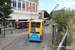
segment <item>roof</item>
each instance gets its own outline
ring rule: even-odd
[[[34,22],[41,21],[45,21],[41,19],[37,19],[39,20],[30,20],[32,21],[36,21]]]

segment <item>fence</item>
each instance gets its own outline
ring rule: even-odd
[[[52,44],[54,44],[58,42],[57,35],[58,37],[58,30],[56,26],[54,25],[52,25],[53,29],[52,38]]]
[[[5,27],[0,27],[0,36],[4,38],[5,38]]]
[[[61,31],[65,33],[65,34],[62,39],[60,43],[60,39],[59,41],[60,37],[60,33],[59,30],[58,30],[56,25],[52,25],[53,29],[52,38],[52,44],[59,44],[59,46],[54,46],[59,48],[56,49],[59,50],[66,50],[67,38],[68,29],[63,25],[62,26],[63,29]],[[66,32],[64,30],[65,28]]]
[[[68,29],[64,26],[63,26],[66,30],[66,32],[62,39],[62,40],[59,45],[57,49],[58,50],[66,50],[67,40]]]

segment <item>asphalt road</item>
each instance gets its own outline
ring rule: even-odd
[[[12,34],[18,33],[17,34],[19,33],[28,31],[28,28],[23,28],[25,29],[15,29],[5,30],[5,35],[10,35],[11,33],[12,30]],[[2,34],[4,34],[4,30],[2,30]]]
[[[53,42],[51,40],[50,38],[51,38],[51,33],[50,33],[51,31],[50,31],[50,26],[49,27],[45,27],[45,29],[44,30],[45,30],[45,32],[44,31],[43,37],[41,42],[35,42],[35,41],[33,41],[31,42],[31,41],[28,41],[28,36],[27,35],[19,38],[20,38],[16,40],[16,42],[14,42],[13,44],[8,45],[6,48],[3,48],[7,50],[44,50],[47,49],[47,50],[53,50],[50,48],[52,44],[51,43]],[[13,30],[13,31],[18,32],[20,31],[21,32],[25,31],[25,29],[20,29],[20,30]],[[47,48],[44,47],[47,46]],[[27,31],[28,29],[26,29]],[[7,33],[8,34],[8,33]],[[48,36],[48,37],[47,37]],[[48,49],[47,49],[48,48]]]
[[[28,41],[28,36],[22,37],[19,38],[13,45],[6,49],[7,50],[44,50],[45,46],[45,34],[44,34],[41,42],[36,42],[34,41],[30,42],[32,41]]]

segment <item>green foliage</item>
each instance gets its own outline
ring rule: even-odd
[[[51,14],[49,14],[49,19],[51,19]]]
[[[9,18],[11,17],[9,15],[14,11],[11,10],[12,8],[10,4],[11,3],[13,2],[10,0],[0,0],[0,11],[4,13],[5,16],[6,17],[2,19],[5,20],[5,18]],[[0,18],[4,17],[3,16],[0,12]],[[5,4],[6,3],[8,4]]]
[[[58,45],[57,44],[53,44],[52,46],[52,50],[57,50],[58,46],[57,48]]]
[[[66,47],[66,50],[73,50],[73,48],[71,47]]]
[[[65,35],[62,31],[60,34],[61,38],[62,37]]]
[[[74,38],[73,37],[74,33],[73,24],[73,19],[71,17],[68,23],[68,27],[67,25],[68,29],[68,34],[67,41],[68,39],[67,43],[69,44],[66,45],[70,46],[72,42],[73,43],[74,42]]]
[[[58,14],[55,14],[55,15],[54,19],[53,19],[56,24],[57,22],[58,28],[60,31],[62,29],[62,25],[66,26],[68,29],[68,34],[67,41],[67,45],[71,45],[72,42],[73,44],[73,17],[74,15],[72,11],[61,11],[63,12],[58,12]]]
[[[62,32],[60,34],[60,43],[62,39],[65,34]]]

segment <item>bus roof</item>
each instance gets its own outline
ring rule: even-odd
[[[34,22],[41,21],[43,22],[45,20],[39,19],[37,20],[30,20],[32,21],[36,21]]]
[[[46,18],[41,18],[44,19],[48,19]]]

